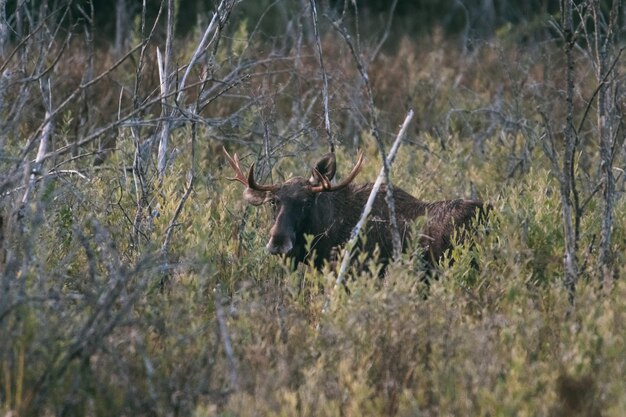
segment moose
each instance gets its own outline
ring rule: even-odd
[[[327,153],[312,166],[310,178],[294,177],[279,185],[258,184],[254,177],[254,163],[250,168],[247,176],[243,173],[237,154],[231,156],[224,147],[223,152],[236,175],[230,181],[237,181],[245,185],[244,198],[248,203],[257,206],[268,203],[273,207],[274,220],[266,248],[272,254],[281,254],[294,259],[295,264],[308,261],[315,252],[314,265],[320,270],[326,261],[330,261],[339,246],[347,242],[373,187],[371,183],[357,185],[353,183],[363,165],[363,153],[359,154],[356,164],[349,174],[339,183],[332,184],[336,171],[335,153]],[[411,225],[420,217],[425,216],[418,240],[425,264],[432,268],[454,244],[456,234],[460,240],[472,228],[475,220],[484,221],[490,206],[480,201],[458,199],[432,202],[422,202],[398,187],[393,190],[398,225],[404,251],[410,241]],[[371,255],[379,248],[379,261],[386,265],[392,257],[392,238],[387,205],[385,199],[386,191],[383,186],[376,196],[365,232],[366,240],[360,249]],[[312,236],[311,246],[307,252],[306,234]]]

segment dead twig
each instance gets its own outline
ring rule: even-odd
[[[391,180],[389,163],[385,153],[384,145],[381,139],[377,113],[373,99],[373,94],[367,70],[364,65],[363,61],[357,51],[349,33],[337,23],[331,20],[331,23],[337,32],[341,34],[349,48],[351,52],[362,80],[364,82],[370,116],[371,129],[377,145],[382,163],[386,186],[386,201],[388,206],[393,248],[394,258],[400,257],[402,247],[398,225],[393,194],[393,185]]]
[[[343,253],[342,262],[334,286],[333,291],[343,284],[348,267],[352,258],[353,251],[358,241],[360,232],[366,223],[368,217],[381,186],[385,178],[385,171],[383,166],[373,186],[360,218],[351,233],[350,239],[347,243]],[[396,154],[405,135],[409,125],[414,116],[414,110],[409,110],[392,146],[386,160],[388,167],[392,164]],[[323,311],[327,311],[329,302],[330,294],[326,299]]]
[[[334,153],[335,151],[335,147],[331,129],[329,110],[328,76],[325,69],[318,27],[318,18],[315,0],[310,0],[310,4],[314,31],[317,50],[321,74],[323,83],[322,90],[324,109],[324,114],[325,128],[328,140],[329,152]]]

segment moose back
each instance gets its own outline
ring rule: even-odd
[[[270,253],[287,255],[297,262],[305,262],[315,252],[314,266],[321,268],[325,261],[329,261],[335,250],[347,241],[362,212],[373,186],[369,183],[358,185],[353,182],[363,165],[363,153],[359,155],[357,162],[348,176],[336,185],[331,182],[336,172],[336,159],[333,153],[326,154],[312,167],[310,178],[294,177],[279,185],[257,184],[254,178],[254,164],[250,167],[248,175],[244,175],[236,153],[232,158],[224,148],[224,153],[235,173],[235,177],[229,179],[241,182],[245,186],[244,199],[252,205],[272,204],[274,221],[269,233],[269,240],[266,247]],[[454,243],[456,232],[471,230],[474,219],[484,220],[488,207],[484,202],[460,199],[431,202],[420,201],[396,186],[394,195],[398,224],[404,250],[411,239],[410,232],[411,226],[419,216],[426,216],[418,240],[423,252],[424,261],[429,265],[433,266]],[[367,225],[365,244],[361,249],[371,255],[379,247],[379,260],[386,264],[393,254],[391,231],[384,187],[376,197]],[[306,235],[312,235],[311,251],[307,251]],[[462,239],[464,232],[456,237]]]

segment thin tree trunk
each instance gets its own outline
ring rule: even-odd
[[[162,180],[164,175],[167,160],[168,142],[170,131],[171,119],[170,121],[171,112],[169,108],[169,102],[172,100],[167,98],[170,91],[170,77],[172,49],[172,45],[174,34],[174,13],[175,15],[174,4],[175,0],[167,0],[167,30],[165,54],[161,63],[159,61],[162,102],[162,128],[160,132],[157,162],[157,169],[160,180]]]
[[[4,61],[5,55],[5,46],[7,41],[8,33],[8,27],[6,17],[6,10],[7,0],[0,0],[0,56]]]
[[[575,287],[578,275],[577,246],[576,232],[572,220],[572,215],[576,210],[572,206],[572,197],[575,189],[574,166],[574,161],[576,145],[576,134],[573,121],[574,108],[573,104],[574,92],[574,63],[573,50],[575,46],[575,39],[573,19],[573,0],[565,0],[562,4],[562,25],[565,35],[566,75],[566,122],[564,130],[565,144],[562,172],[562,178],[560,186],[565,239],[565,250],[564,259],[565,277],[564,284],[569,294],[570,302],[574,300]]]
[[[116,7],[115,11],[116,17],[115,25],[116,24],[115,32],[114,49],[114,53],[119,56],[122,52],[126,44],[126,40],[128,36],[129,30],[128,31],[129,20],[127,7],[126,0],[116,0]]]
[[[614,21],[617,11],[617,2],[614,1],[608,28],[604,31],[599,1],[594,1],[592,5],[593,18],[595,31],[594,35],[596,68],[596,78],[599,83],[597,101],[597,124],[600,141],[601,172],[603,185],[603,199],[599,261],[601,272],[600,279],[603,285],[610,289],[612,280],[612,255],[611,248],[613,217],[613,206],[615,195],[615,179],[613,173],[613,163],[612,152],[614,139],[612,118],[613,108],[611,101],[611,86],[614,80],[611,73],[614,69],[608,67],[608,50]]]
[[[42,130],[37,155],[33,164],[30,169],[30,175],[28,183],[22,199],[22,207],[26,206],[33,190],[38,177],[41,173],[45,157],[49,147],[53,129],[54,127],[54,119],[52,116],[53,110],[51,84],[49,76],[39,79],[40,88],[45,108],[45,120],[47,120]]]
[[[329,152],[334,153],[335,149],[331,128],[329,109],[328,77],[325,69],[319,33],[317,24],[318,18],[315,0],[310,0],[310,4],[314,31],[320,67],[323,83],[322,89],[324,108],[324,119],[328,142]]]

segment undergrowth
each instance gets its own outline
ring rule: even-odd
[[[432,274],[424,270],[414,245],[379,278],[377,265],[352,269],[345,288],[335,286],[335,271],[329,264],[322,272],[302,264],[294,271],[284,259],[270,256],[264,248],[271,223],[271,209],[246,207],[240,184],[227,181],[232,173],[219,151],[222,144],[239,153],[246,167],[258,161],[260,177],[278,182],[293,175],[309,175],[308,166],[325,150],[319,113],[301,130],[293,124],[295,97],[310,94],[308,77],[318,71],[316,61],[308,56],[293,67],[293,55],[277,64],[265,76],[255,75],[222,103],[206,109],[206,117],[223,117],[242,95],[268,88],[276,100],[258,101],[226,127],[200,126],[194,143],[190,128],[174,130],[170,139],[175,152],[162,183],[151,177],[148,204],[139,231],[133,221],[138,204],[132,158],[134,150],[130,129],[120,128],[114,151],[95,168],[79,158],[67,165],[87,175],[49,178],[38,183],[36,198],[18,214],[5,205],[4,228],[19,214],[21,227],[3,235],[12,251],[2,261],[5,300],[0,319],[0,414],[19,415],[362,416],[510,416],[621,416],[626,408],[626,284],[618,278],[610,291],[600,287],[596,256],[600,224],[599,200],[591,199],[582,218],[580,240],[581,272],[573,305],[563,287],[563,237],[558,186],[541,149],[541,125],[535,111],[538,105],[551,107],[555,118],[560,117],[558,51],[549,47],[517,49],[496,40],[464,55],[435,34],[431,43],[404,39],[395,55],[382,55],[370,68],[386,140],[392,137],[406,107],[415,107],[419,120],[400,152],[392,173],[397,185],[422,199],[481,198],[494,206],[487,225],[470,244],[455,248]],[[355,158],[355,145],[366,152],[366,165],[356,182],[374,181],[380,166],[374,141],[359,115],[359,96],[348,81],[356,75],[344,46],[325,38],[324,53],[334,76],[333,118],[338,134],[339,174],[345,175]],[[622,194],[616,202],[614,234],[615,277],[625,276],[626,208]],[[171,226],[192,162],[197,170],[193,189],[175,223]],[[269,121],[274,155],[267,160],[258,127]],[[166,255],[159,250],[169,227],[175,228]],[[60,130],[58,143],[72,142],[72,129]],[[581,95],[593,90],[580,72]],[[15,139],[4,151],[18,153],[21,139]],[[539,79],[539,71],[545,57],[552,58]],[[598,164],[590,151],[584,164]],[[587,195],[594,185],[580,182]],[[225,68],[231,58],[220,51]],[[586,141],[580,152],[594,148]]]

